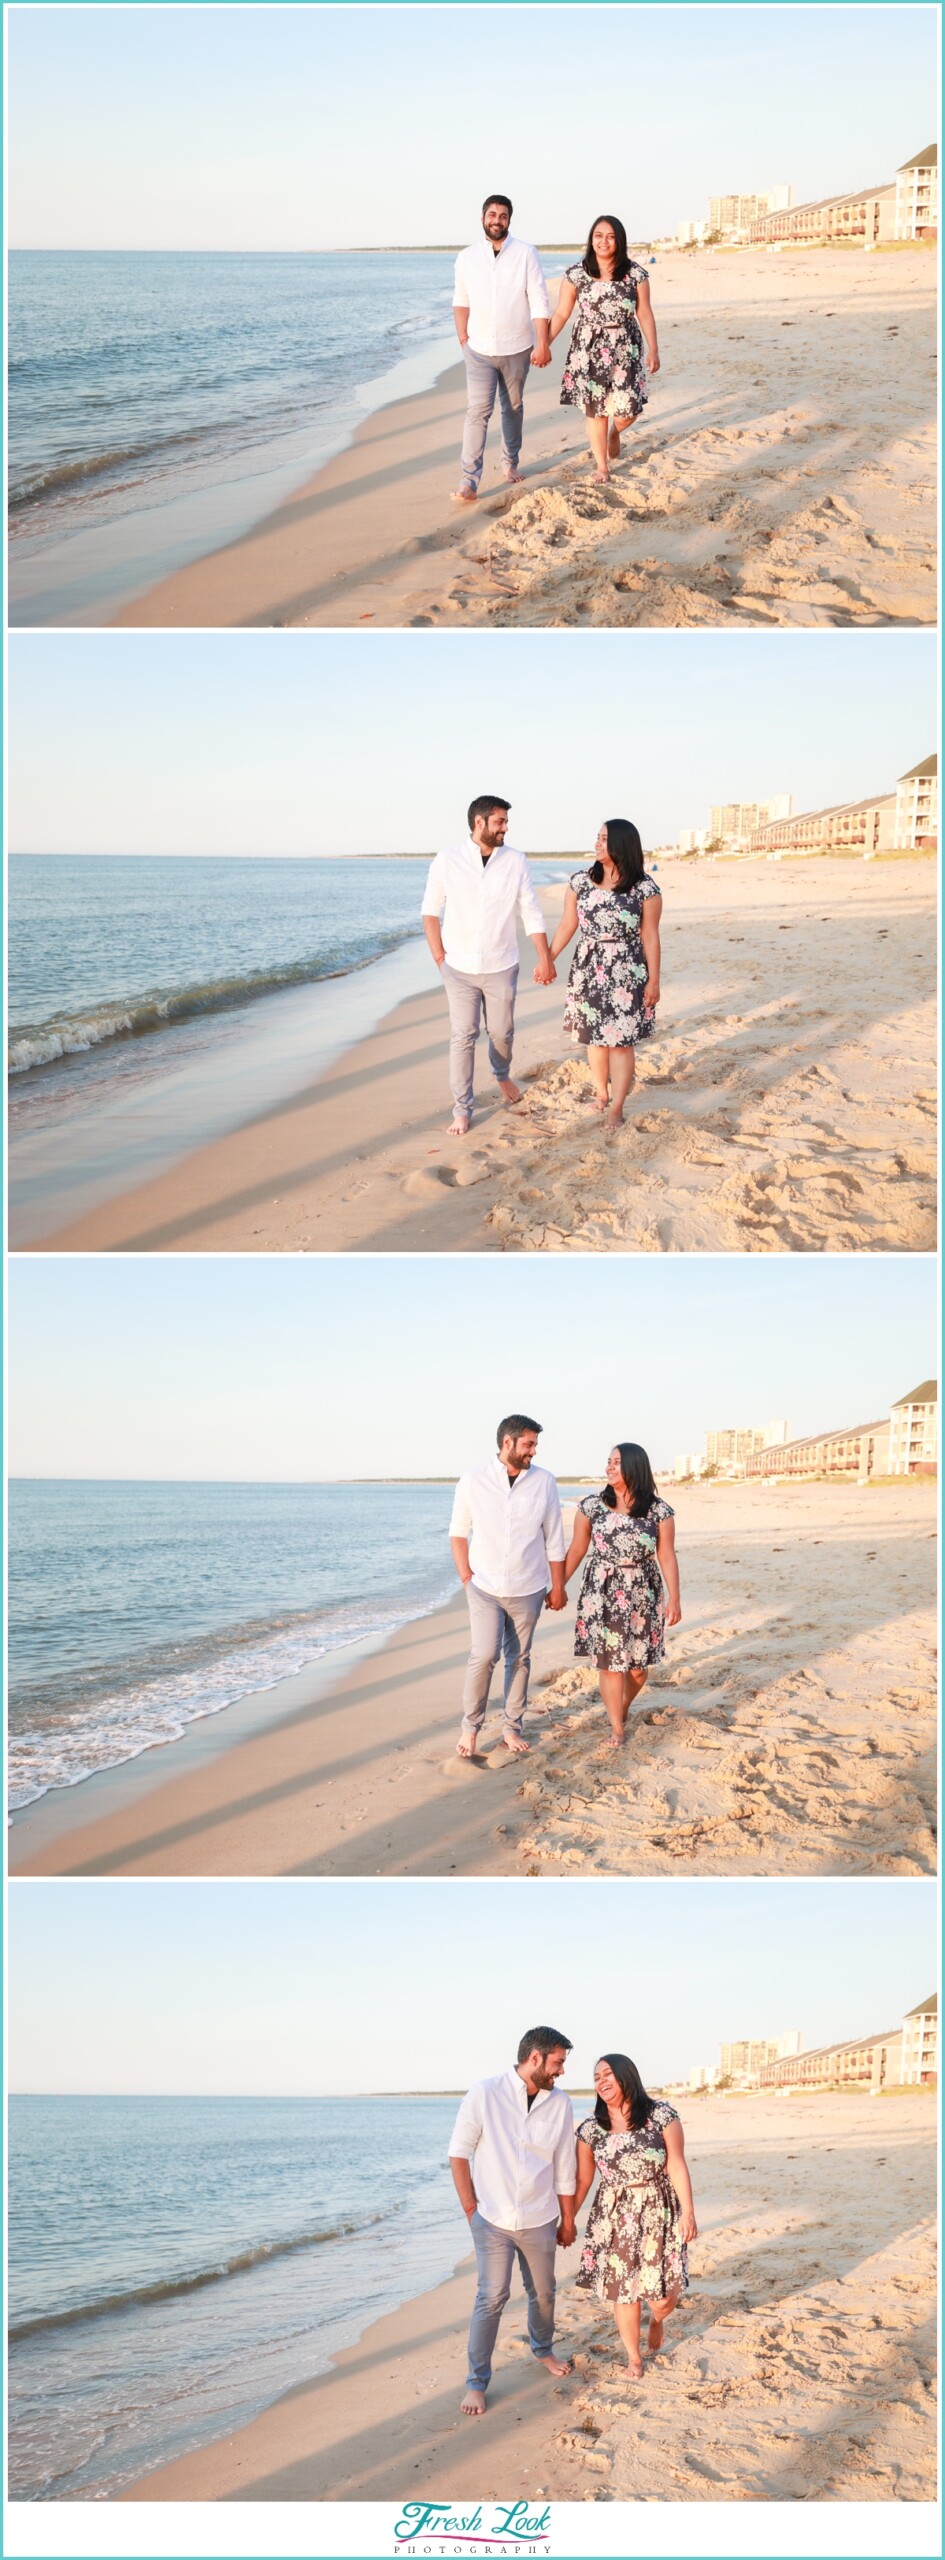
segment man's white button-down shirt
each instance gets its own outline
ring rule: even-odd
[[[567,1549],[556,1482],[551,1473],[533,1464],[512,1479],[497,1455],[481,1468],[463,1473],[456,1488],[449,1535],[468,1540],[470,1565],[475,1585],[486,1593],[502,1599],[538,1593],[549,1588],[548,1561],[564,1561]]]
[[[558,2220],[558,2195],[573,2196],[576,2186],[576,2157],[573,2110],[567,2093],[557,2089],[538,2092],[529,2108],[525,2085],[515,2069],[473,2085],[461,2103],[450,2145],[450,2155],[470,2162],[478,2207],[485,2220],[506,2231],[527,2230]]]
[[[529,936],[543,934],[547,929],[524,855],[506,842],[496,847],[484,864],[478,846],[468,837],[465,842],[437,853],[429,869],[421,913],[439,917],[447,964],[461,973],[479,977],[518,966],[517,914]]]
[[[535,343],[532,319],[550,317],[548,294],[541,263],[534,247],[509,234],[497,254],[483,233],[480,239],[459,253],[455,267],[454,307],[469,310],[468,341],[473,351],[492,359],[530,350]]]

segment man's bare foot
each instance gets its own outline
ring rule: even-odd
[[[523,1736],[506,1731],[502,1734],[501,1739],[507,1749],[515,1756],[526,1754],[530,1751],[530,1746]]]
[[[485,2393],[474,2387],[468,2386],[460,2405],[461,2414],[479,2418],[485,2414],[486,2408]]]
[[[628,2354],[627,2361],[628,2375],[635,2380],[641,2380],[644,2375],[644,2369],[642,2361],[639,2357],[633,2358]]]
[[[456,1746],[457,1755],[464,1759],[473,1759],[476,1755],[476,1742],[467,1742],[461,1738]]]
[[[512,484],[523,482],[524,476],[516,467],[510,466],[505,466],[503,473],[503,477],[506,482]]]
[[[452,501],[458,503],[475,503],[478,496],[478,490],[470,484],[464,484],[451,493]]]
[[[516,1085],[512,1079],[507,1079],[500,1082],[500,1090],[506,1103],[510,1105],[516,1104],[522,1101],[523,1097],[521,1089]]]
[[[647,2341],[647,2351],[651,2354],[658,2353],[663,2343],[663,2322],[650,2313]]]
[[[453,1118],[447,1129],[447,1134],[453,1137],[464,1137],[468,1132],[471,1125],[471,1116],[458,1111],[454,1112]]]
[[[569,2359],[561,2359],[550,2353],[548,2356],[537,2359],[556,2377],[563,2378],[573,2371],[573,2361]]]

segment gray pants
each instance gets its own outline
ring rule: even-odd
[[[473,1579],[466,1586],[472,1643],[464,1684],[461,1740],[475,1743],[485,1718],[492,1675],[500,1654],[504,1653],[504,1688],[503,1729],[520,1737],[527,1698],[532,1638],[546,1598],[545,1590],[530,1595],[499,1598],[478,1588]]]
[[[491,2377],[492,2357],[502,2311],[509,2296],[513,2266],[517,2256],[528,2300],[528,2337],[533,2354],[540,2358],[552,2353],[554,2331],[556,2222],[512,2234],[488,2223],[478,2211],[469,2219],[477,2258],[478,2285],[469,2334],[467,2384],[485,2392]]]
[[[450,1019],[449,1073],[451,1093],[456,1110],[471,1115],[474,1101],[474,1058],[483,1014],[487,1033],[489,1061],[494,1076],[500,1084],[510,1077],[514,1029],[514,1009],[519,967],[475,977],[454,970],[444,960],[440,972],[446,988]]]
[[[461,468],[463,481],[478,489],[481,477],[488,424],[499,392],[503,458],[514,469],[520,457],[524,422],[523,398],[525,381],[530,367],[531,349],[494,359],[479,354],[467,344],[464,350],[467,379],[467,400]]]

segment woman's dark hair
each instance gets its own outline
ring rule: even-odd
[[[595,217],[590,229],[582,262],[584,271],[593,278],[599,278],[600,272],[598,261],[592,245],[594,231],[600,223],[608,223],[613,232],[615,241],[614,280],[620,280],[627,274],[630,263],[626,230],[619,218],[609,214]]]
[[[639,1517],[643,1517],[657,1498],[657,1490],[647,1453],[640,1444],[622,1443],[617,1445],[622,1477],[633,1497],[633,1513]],[[601,1498],[608,1507],[615,1509],[618,1497],[609,1483],[604,1487]]]
[[[638,829],[632,822],[622,819],[612,819],[605,822],[608,855],[618,872],[620,891],[626,892],[637,886],[644,876],[644,854]],[[596,861],[590,868],[590,877],[599,886],[604,876],[602,863]]]
[[[645,2089],[635,2064],[626,2054],[610,2053],[599,2057],[599,2061],[607,2064],[619,2085],[623,2102],[629,2104],[631,2129],[638,2130],[645,2125],[652,2111],[653,2101]],[[610,2113],[605,2101],[598,2094],[594,2111],[596,2120],[606,2132],[610,2130]]]

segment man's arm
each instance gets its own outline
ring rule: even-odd
[[[462,1475],[456,1488],[451,1516],[449,1533],[451,1550],[458,1575],[464,1585],[471,1581],[472,1575],[469,1559],[469,1544],[472,1528],[472,1509],[467,1478]]]
[[[450,2167],[455,2188],[467,2218],[478,2208],[472,2173],[472,2164],[482,2131],[482,2100],[480,2087],[475,2086],[463,2096],[450,2142]]]
[[[461,347],[465,347],[468,337],[468,329],[470,313],[469,291],[464,270],[464,260],[461,252],[455,264],[453,306],[456,331]]]
[[[436,855],[429,868],[423,896],[421,918],[426,939],[436,965],[441,966],[445,956],[441,925],[446,902],[446,888],[439,859]]]
[[[467,1537],[451,1536],[450,1540],[451,1550],[458,1575],[464,1586],[472,1580],[472,1571],[469,1561],[469,1543]]]
[[[544,917],[530,876],[526,858],[521,855],[518,908],[525,932],[532,941],[538,955],[538,964],[534,972],[535,981],[540,984],[551,984],[556,978],[556,969],[550,953]]]
[[[569,2103],[567,2123],[555,2151],[554,2172],[560,2215],[557,2239],[561,2247],[571,2246],[575,2237],[575,2195],[577,2183],[577,2158],[572,2116]]]
[[[567,1592],[564,1566],[567,1548],[556,1481],[550,1478],[543,1518],[543,1527],[547,1560],[551,1577],[551,1587],[547,1604],[550,1609],[557,1610],[566,1606]]]
[[[477,2200],[469,2161],[463,2157],[450,2155],[450,2164],[454,2185],[464,2212],[469,2218],[477,2209]]]
[[[461,306],[454,304],[453,309],[454,321],[459,342],[461,347],[465,348],[468,340],[468,329],[470,313],[468,306]]]

